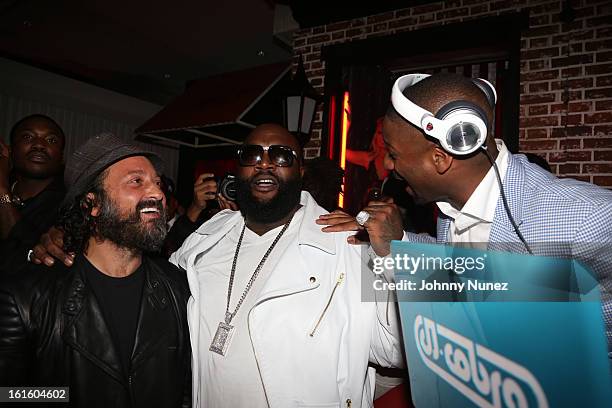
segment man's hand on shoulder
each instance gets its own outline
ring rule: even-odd
[[[328,225],[321,230],[325,232],[354,231],[365,229],[367,230],[372,248],[378,256],[387,256],[390,252],[390,240],[401,240],[404,234],[403,229],[402,217],[398,207],[394,204],[392,199],[388,199],[383,201],[372,201],[361,211],[366,211],[369,215],[368,220],[362,226],[357,223],[356,219],[348,214],[341,211],[335,211],[329,214],[321,215],[315,222],[320,225]],[[352,244],[358,244],[362,243],[354,235],[348,238],[348,242]]]
[[[355,218],[347,213],[341,210],[336,210],[331,213],[320,215],[316,222],[317,224],[322,225],[328,225],[321,230],[324,232],[332,232],[355,231],[359,231],[365,229],[357,223]]]
[[[30,257],[30,261],[36,264],[44,264],[47,266],[51,266],[55,263],[55,259],[61,260],[66,266],[70,267],[73,263],[75,254],[69,254],[63,251],[63,242],[64,232],[56,227],[51,227],[49,231],[41,236],[38,244],[33,249],[33,251]]]

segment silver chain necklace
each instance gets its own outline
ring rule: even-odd
[[[220,322],[210,347],[209,350],[224,356],[227,351],[236,327],[230,324],[232,320],[238,311],[252,286],[269,255],[287,229],[292,219],[291,217],[284,225],[282,229],[276,237],[264,255],[253,273],[242,294],[233,312],[228,311],[230,303],[235,273],[239,252],[246,227],[246,220],[242,230],[236,248],[235,254],[233,260],[228,289],[225,317],[224,321]]]
[[[23,200],[17,195],[14,192],[16,186],[18,182],[16,179],[12,185],[10,189],[12,200],[13,205],[17,206],[18,207],[24,206]]]

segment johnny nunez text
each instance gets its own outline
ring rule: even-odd
[[[474,279],[467,280],[467,282],[439,282],[435,280],[431,281],[421,280],[420,285],[416,282],[402,279],[396,282],[387,282],[377,278],[373,283],[374,289],[378,291],[386,290],[397,291],[452,291],[456,292],[469,291],[505,291],[509,290],[507,282],[485,282]]]

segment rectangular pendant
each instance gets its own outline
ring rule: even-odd
[[[220,322],[210,347],[209,350],[224,356],[229,346],[234,333],[234,326],[228,324],[224,322]]]

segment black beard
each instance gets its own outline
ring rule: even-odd
[[[160,250],[165,239],[167,231],[165,208],[164,209],[161,201],[155,200],[144,200],[138,203],[134,211],[124,218],[119,214],[117,205],[109,197],[103,197],[102,202],[100,215],[96,218],[97,232],[100,237],[111,241],[120,247],[133,251],[156,252]],[[147,207],[153,207],[160,210],[160,216],[156,219],[147,222],[143,222],[140,217],[140,210]]]
[[[251,189],[251,183],[253,178],[246,179],[236,178],[236,201],[243,216],[248,219],[258,223],[267,224],[275,223],[281,220],[288,215],[299,205],[302,185],[302,179],[298,176],[291,179],[284,181],[274,176],[278,183],[278,190],[276,195],[271,199],[267,201],[260,201],[253,196]]]

